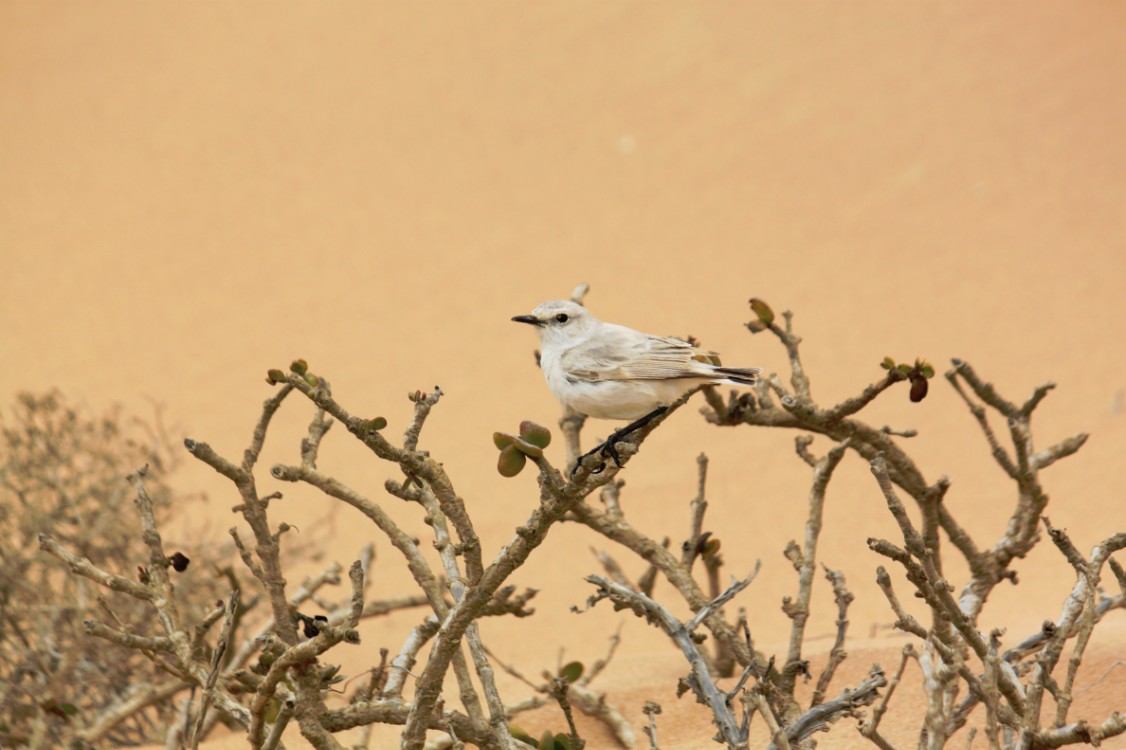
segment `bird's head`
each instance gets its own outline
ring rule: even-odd
[[[534,326],[541,342],[548,343],[560,343],[580,338],[598,321],[581,305],[569,300],[552,300],[537,306],[531,314],[516,316],[511,320]]]

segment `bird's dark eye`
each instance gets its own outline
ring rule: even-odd
[[[568,315],[560,313],[554,317],[556,321],[561,324],[565,323],[569,320]]]

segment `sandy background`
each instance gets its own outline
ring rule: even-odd
[[[559,412],[534,366],[532,333],[508,320],[586,280],[596,315],[657,333],[697,336],[732,364],[784,368],[780,346],[743,330],[750,295],[794,311],[816,397],[834,403],[878,377],[881,358],[967,359],[1014,401],[1048,379],[1060,385],[1037,414],[1041,446],[1085,430],[1093,435],[1083,452],[1046,473],[1051,518],[1084,549],[1126,524],[1119,469],[1126,442],[1126,301],[1126,7],[1119,3],[987,5],[654,3],[408,4],[2,3],[0,21],[0,398],[53,385],[98,411],[115,401],[144,414],[158,401],[176,428],[235,457],[245,445],[267,387],[263,373],[303,355],[353,412],[386,416],[397,433],[410,415],[406,392],[440,383],[447,395],[430,419],[423,443],[446,463],[490,551],[505,542],[536,501],[533,477],[499,478],[490,434],[528,417],[553,426]],[[699,451],[711,456],[709,527],[719,532],[733,574],[764,560],[763,574],[744,598],[760,649],[781,651],[788,629],[778,603],[796,584],[781,548],[801,533],[810,472],[793,454],[791,433],[710,428],[690,407],[657,431],[624,474],[626,512],[651,535],[684,538]],[[597,568],[587,546],[608,547],[577,527],[560,529],[514,582],[541,588],[536,618],[486,628],[501,655],[533,674],[565,657],[593,661],[620,622],[627,641],[600,684],[634,718],[649,696],[665,704],[660,731],[668,748],[712,747],[705,717],[672,694],[683,667],[663,637],[605,608],[577,617],[566,610],[589,593],[580,578]],[[920,430],[910,447],[930,481],[945,473],[954,479],[948,502],[986,544],[997,538],[1014,497],[968,413],[941,377],[921,405],[895,392],[866,412],[870,422]],[[892,670],[902,638],[868,635],[892,619],[875,586],[866,536],[893,536],[892,522],[863,462],[849,456],[830,489],[821,559],[845,571],[854,594],[852,655],[838,688],[878,660]],[[984,624],[1007,624],[1013,642],[1056,615],[1073,577],[1057,554],[1043,546],[1019,566],[1022,586],[999,589]],[[275,518],[304,526],[332,512],[332,555],[347,562],[374,534],[351,510],[288,486]],[[234,494],[204,466],[185,464],[176,482],[210,497],[181,532],[184,545],[225,535]],[[323,449],[323,467],[376,497],[390,471],[335,434]],[[370,625],[344,672],[362,671],[382,644],[395,649],[417,613]],[[283,411],[262,465],[293,459],[309,409],[295,400]],[[1126,647],[1126,625],[1111,616],[1079,681],[1093,684]],[[1123,705],[1126,681],[1119,671],[1083,697],[1071,715],[1098,718]],[[404,592],[407,579],[391,547],[379,539],[378,596]],[[812,648],[828,648],[833,618],[827,587],[817,584]],[[907,695],[892,704],[891,736],[910,746],[918,726]],[[519,722],[535,732],[562,722],[548,710]],[[829,734],[825,748],[856,744],[852,728]],[[387,506],[422,535],[418,518],[392,499]],[[593,747],[611,746],[588,722]],[[592,423],[587,437],[606,434],[611,425]],[[618,556],[635,576],[643,565]]]

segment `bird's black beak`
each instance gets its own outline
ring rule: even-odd
[[[519,315],[521,316],[516,316],[511,319],[511,321],[524,323],[536,326],[542,326],[544,322],[532,315]]]

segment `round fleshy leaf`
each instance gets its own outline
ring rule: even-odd
[[[881,363],[881,367],[886,370],[891,370],[897,366],[893,358],[889,357],[885,357]]]
[[[721,541],[717,538],[713,537],[708,539],[703,548],[702,553],[705,557],[709,557],[718,553],[721,547]]]
[[[521,741],[534,747],[538,747],[538,742],[533,738],[523,729],[515,725],[509,724],[509,731],[513,738]]]
[[[529,457],[542,458],[543,456],[543,449],[520,438],[516,438],[514,441],[513,446]]]
[[[773,311],[767,303],[758,298],[752,298],[749,302],[751,308],[755,313],[763,324],[768,326],[773,323],[775,316]]]
[[[511,478],[519,474],[526,464],[527,457],[515,444],[508,446],[501,451],[498,458],[498,471],[502,476]]]
[[[299,375],[304,375],[308,368],[307,362],[303,359],[297,359],[292,362],[290,366],[291,371]]]
[[[911,365],[905,364],[901,364],[897,366],[896,371],[903,377],[908,377],[913,369]]]
[[[556,750],[555,737],[553,733],[549,730],[545,730],[538,744],[539,750]]]
[[[495,432],[493,435],[493,441],[498,450],[502,450],[507,447],[513,444],[515,440],[515,438],[507,434],[499,432]]]
[[[284,372],[278,369],[269,369],[267,375],[266,381],[272,385],[280,382],[284,382],[286,377]]]
[[[319,385],[320,379],[315,374],[306,372],[303,375],[304,380],[311,386],[315,388]]]
[[[912,380],[910,391],[910,400],[917,403],[923,400],[926,396],[928,392],[928,380],[924,377],[917,377]]]
[[[70,717],[78,714],[79,709],[71,703],[62,702],[52,699],[41,702],[40,706],[44,711],[69,722]]]
[[[761,332],[767,330],[767,326],[760,321],[756,320],[755,321],[746,322],[745,326],[752,334],[756,334]]]
[[[540,448],[545,448],[551,443],[551,433],[547,428],[533,422],[526,420],[520,423],[519,432],[520,438],[527,442]]]
[[[578,661],[573,661],[563,666],[560,671],[559,676],[565,679],[572,684],[578,681],[584,672],[584,665]]]
[[[924,362],[920,368],[920,371],[923,376],[928,379],[933,378],[935,373],[933,366],[929,363]]]

